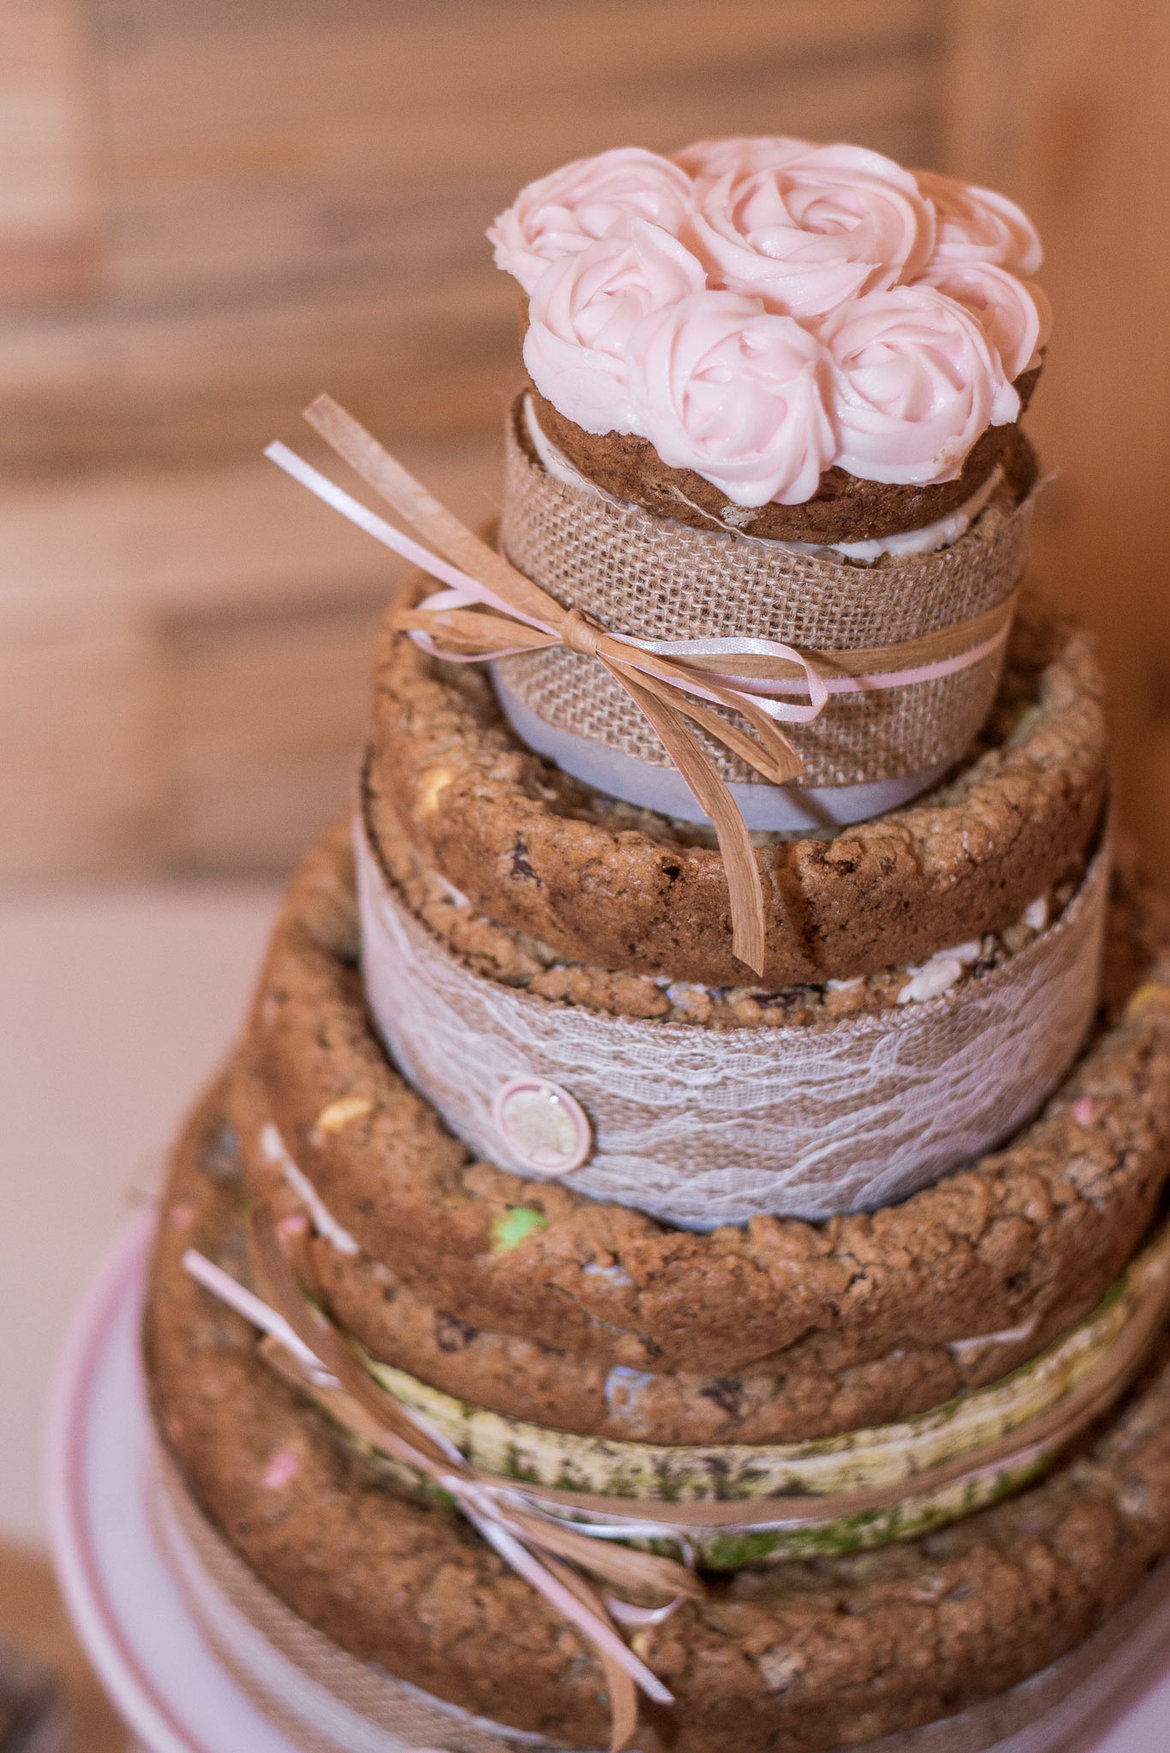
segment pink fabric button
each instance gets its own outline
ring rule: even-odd
[[[589,1157],[593,1143],[590,1122],[577,1100],[555,1083],[532,1076],[512,1078],[496,1092],[492,1110],[494,1125],[511,1155],[529,1173],[550,1178],[568,1174],[581,1167]]]

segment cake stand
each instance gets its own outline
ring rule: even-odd
[[[149,1509],[150,1423],[137,1342],[152,1218],[146,1213],[128,1226],[83,1305],[58,1371],[51,1403],[47,1442],[47,1487],[51,1541],[60,1583],[79,1634],[111,1698],[145,1753],[304,1753],[253,1702],[208,1645],[155,1534]],[[992,1753],[1163,1753],[1170,1744],[1170,1592],[1164,1582],[1149,1596],[1149,1610],[1135,1612],[1133,1634],[1043,1719],[1000,1742]],[[869,1753],[928,1753],[945,1740],[932,1728],[870,1745]],[[360,1730],[353,1739],[355,1749],[369,1744]]]
[[[59,1580],[78,1633],[116,1708],[147,1753],[299,1753],[232,1679],[206,1643],[155,1538],[147,1503],[151,1439],[137,1339],[152,1215],[146,1213],[127,1228],[84,1303],[59,1367],[51,1401],[47,1438],[47,1484],[50,1537]]]

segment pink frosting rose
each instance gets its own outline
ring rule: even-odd
[[[790,317],[766,312],[760,301],[729,292],[698,291],[646,318],[631,338],[630,352],[631,385],[638,430],[669,466],[692,469],[721,489],[736,504],[753,507],[774,499],[782,503],[801,503],[815,491],[820,475],[833,459],[835,438],[824,404],[828,362],[817,338]]]
[[[729,289],[762,297],[769,306],[803,318],[820,315],[859,295],[916,276],[931,256],[935,240],[934,212],[911,174],[875,151],[842,145],[811,148],[780,163],[753,168],[749,151],[746,167],[698,184],[693,222],[696,247],[708,266],[710,280]]]
[[[1025,276],[1035,273],[1042,263],[1042,250],[1036,230],[1022,210],[1005,195],[928,171],[916,172],[919,189],[932,201],[937,217],[937,238],[934,255],[938,262],[985,262]]]
[[[1048,338],[1051,325],[1050,304],[1040,288],[989,262],[942,261],[936,256],[918,282],[931,285],[977,316],[1002,362],[1007,378],[1013,380],[1038,359],[1039,351]]]
[[[523,348],[525,364],[537,388],[565,415],[590,432],[631,432],[635,418],[630,404],[626,357],[631,335],[644,316],[677,302],[704,286],[703,267],[677,239],[661,228],[635,219],[628,237],[603,239],[546,266],[530,295],[529,325]]]
[[[795,137],[779,136],[750,136],[699,140],[672,154],[672,160],[695,178],[718,178],[730,172],[739,173],[777,167],[812,150],[812,143]]]
[[[838,436],[837,462],[853,475],[882,482],[922,485],[956,478],[972,445],[988,425],[1015,420],[1021,405],[980,320],[968,310],[932,286],[920,284],[873,291],[829,315],[819,331],[832,360],[835,379],[834,405]]]
[[[579,252],[600,239],[628,236],[634,220],[647,220],[678,236],[684,224],[692,193],[691,179],[676,164],[647,150],[632,147],[611,149],[594,157],[577,160],[526,186],[511,207],[498,216],[488,233],[497,265],[512,274],[529,293],[551,261]]]

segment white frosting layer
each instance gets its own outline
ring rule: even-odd
[[[871,562],[886,554],[900,556],[933,552],[958,540],[990,500],[1001,478],[1001,471],[997,467],[971,498],[961,507],[944,517],[918,529],[855,542],[820,545],[855,561]],[[610,497],[578,471],[548,438],[539,425],[530,396],[524,400],[525,426],[534,448],[547,472],[562,483]],[[742,538],[803,552],[813,552],[819,545],[798,541],[776,541],[768,538],[746,537],[728,519],[726,527]],[[724,513],[734,512],[735,506],[727,506]]]
[[[625,147],[571,164],[527,187],[490,230],[498,264],[515,275],[530,296],[525,361],[537,387],[568,417],[590,432],[634,433],[647,439],[670,466],[691,469],[720,488],[734,506],[804,502],[833,463],[866,480],[921,485],[955,479],[983,429],[1016,420],[1020,403],[1013,381],[1036,360],[1050,327],[1047,302],[1025,277],[1040,264],[1040,244],[1027,217],[1006,197],[927,172],[912,172],[866,148],[765,137],[699,142],[670,158]]]

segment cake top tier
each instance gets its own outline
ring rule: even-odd
[[[775,136],[699,141],[668,158],[630,146],[574,162],[527,186],[489,230],[497,264],[516,277],[529,299],[524,361],[537,388],[562,414],[590,433],[633,434],[648,441],[669,467],[694,470],[740,506],[804,503],[833,465],[866,480],[919,486],[956,479],[972,446],[988,426],[1012,424],[1021,410],[1015,381],[1035,363],[1048,331],[1047,301],[1027,278],[1041,263],[1040,241],[1025,214],[1005,196],[926,171],[910,171],[870,149]]]

